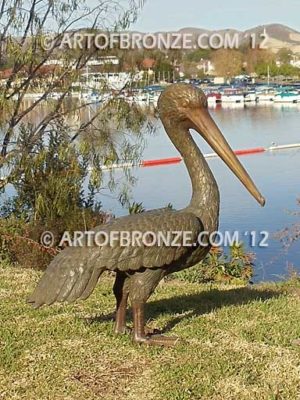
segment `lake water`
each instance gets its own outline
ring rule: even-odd
[[[276,232],[296,222],[298,217],[290,215],[289,211],[300,211],[297,201],[300,196],[299,174],[300,168],[300,149],[284,150],[240,157],[242,162],[267,200],[266,206],[262,209],[220,159],[215,158],[208,161],[219,185],[221,195],[220,232],[239,230],[240,238],[244,239],[247,250],[256,252],[256,272],[255,280],[275,280],[287,273],[287,264],[292,263],[300,272],[300,241],[295,243],[286,254],[281,244],[274,236]],[[300,105],[245,105],[237,105],[228,107],[220,106],[209,110],[234,150],[258,146],[269,147],[274,143],[278,144],[299,143],[300,139],[299,117]],[[146,168],[134,168],[131,173],[138,180],[132,189],[132,199],[137,202],[142,202],[145,209],[161,208],[170,203],[177,209],[185,207],[190,200],[191,188],[189,177],[184,164],[180,164]],[[177,156],[178,154],[163,129],[161,124],[158,120],[155,134],[146,136],[146,145],[142,159],[151,159]],[[100,198],[104,209],[118,216],[128,213],[110,193],[104,190]],[[249,236],[244,233],[253,231],[269,231],[268,247],[249,247]],[[194,137],[203,152],[208,154],[212,151],[196,132]],[[122,180],[124,173],[116,170],[116,179]]]
[[[265,208],[260,207],[220,159],[215,158],[208,161],[219,185],[221,196],[220,232],[239,230],[240,238],[244,239],[246,248],[256,253],[256,280],[275,280],[287,273],[287,264],[291,263],[300,270],[300,241],[295,243],[286,254],[278,239],[273,237],[276,232],[296,222],[298,217],[290,215],[289,211],[297,211],[297,198],[300,198],[300,147],[299,149],[287,150],[244,156],[240,159],[267,200]],[[299,114],[300,105],[269,105],[238,105],[225,108],[220,106],[209,110],[234,150],[258,146],[269,147],[274,143],[278,144],[296,143],[300,142]],[[180,164],[146,168],[134,168],[133,174],[138,180],[132,191],[135,202],[142,202],[146,209],[165,207],[169,202],[177,209],[185,207],[189,201],[191,194],[190,180],[184,164]],[[177,150],[173,146],[159,121],[156,134],[147,138],[147,144],[142,159],[151,159],[178,156]],[[250,247],[250,235],[245,232],[257,231],[258,236],[261,231],[269,231],[268,247]],[[106,192],[107,196],[100,196],[104,207],[118,216],[128,213]],[[194,133],[194,137],[203,152],[208,154],[212,151],[199,135]],[[122,178],[122,172],[117,172],[118,177]]]

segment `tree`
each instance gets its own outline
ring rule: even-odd
[[[271,52],[267,50],[259,49],[249,49],[248,47],[248,49],[244,56],[244,60],[246,65],[245,69],[248,74],[255,72],[257,72],[257,68],[261,68],[262,65],[266,66],[271,65],[275,62],[275,55]]]
[[[212,54],[212,50],[210,49],[198,49],[187,53],[185,57],[187,61],[192,62],[199,62],[202,60],[207,60],[211,59]]]
[[[230,77],[240,74],[242,72],[243,62],[243,56],[238,50],[221,49],[214,52],[212,56],[212,61],[214,65],[216,73],[221,76]]]
[[[103,0],[97,0],[89,7],[84,0],[65,0],[57,2],[50,0],[3,0],[0,9],[0,21],[2,27],[0,37],[0,64],[11,67],[10,75],[2,84],[0,100],[1,126],[3,137],[0,146],[0,171],[2,176],[1,187],[12,182],[13,177],[10,173],[11,165],[15,160],[15,156],[23,150],[18,148],[19,142],[20,126],[31,113],[53,92],[59,92],[59,98],[50,105],[50,111],[37,123],[30,126],[31,133],[28,145],[32,146],[40,140],[53,122],[63,117],[72,123],[72,118],[67,118],[78,111],[88,107],[88,104],[74,103],[72,107],[65,107],[65,100],[86,67],[88,61],[99,53],[99,49],[94,45],[88,45],[88,38],[84,36],[83,47],[78,46],[70,49],[66,44],[76,40],[76,35],[86,33],[97,33],[109,30],[114,31],[125,29],[136,19],[138,11],[143,4],[143,0],[129,0],[122,2]],[[90,129],[97,129],[99,115],[108,111],[109,107],[100,108],[89,120],[79,124],[70,137],[70,143],[74,143],[82,134]],[[40,90],[43,94],[26,106],[23,100],[27,93]],[[59,59],[59,63],[50,67],[49,62],[53,59]],[[101,56],[109,53],[110,49],[101,51]],[[86,25],[84,30],[78,27]]]
[[[277,56],[278,61],[279,61],[283,64],[289,64],[292,58],[292,51],[287,48],[283,48],[278,51]]]
[[[199,69],[198,67],[198,63],[185,61],[183,65],[185,76],[193,78],[201,78],[205,76],[203,69]]]
[[[25,260],[32,266],[42,267],[48,264],[49,258],[38,258],[33,249],[41,253],[39,238],[43,231],[50,230],[59,236],[65,231],[90,229],[103,221],[104,216],[95,197],[102,187],[103,166],[114,162],[139,159],[143,143],[140,132],[146,122],[145,114],[137,107],[129,105],[113,93],[100,107],[93,107],[89,103],[67,98],[74,85],[80,85],[88,61],[99,54],[98,46],[88,44],[86,33],[96,34],[108,29],[115,31],[126,28],[136,17],[142,1],[127,0],[127,10],[122,7],[125,3],[102,0],[93,1],[93,7],[86,6],[84,0],[65,0],[57,2],[50,0],[34,0],[30,2],[18,0],[3,0],[0,9],[0,20],[2,27],[0,38],[0,64],[11,67],[9,77],[2,84],[0,99],[1,127],[3,134],[1,145],[0,172],[2,192],[9,183],[14,187],[15,195],[1,208],[0,231],[0,253],[4,244],[9,240],[8,252],[11,260]],[[112,191],[120,188],[118,195],[122,204],[129,204],[127,183],[133,183],[130,173],[126,172],[125,184],[120,186],[115,180],[112,172],[108,172],[106,183]],[[75,40],[77,34],[84,35],[83,46],[65,46],[66,41]],[[52,92],[58,93],[58,99],[47,101],[47,113],[37,112]],[[29,102],[24,101],[26,94],[40,90],[41,96]],[[101,51],[100,56],[114,53],[109,49]],[[86,29],[79,29],[79,25],[87,25],[87,18],[91,21]],[[49,62],[54,59],[59,60],[57,64]]]
[[[172,77],[173,75],[174,68],[172,64],[168,59],[164,58],[159,58],[156,62],[154,69],[156,76],[160,76],[162,78],[163,76],[168,77],[166,76]]]
[[[293,77],[294,76],[299,77],[300,75],[300,69],[291,65],[287,64],[281,66],[277,66],[275,62],[271,62],[273,63],[260,63],[256,65],[255,69],[256,73],[260,76],[265,76],[269,73],[271,77],[280,76],[280,75],[285,76]]]
[[[280,66],[278,70],[278,75],[282,75],[288,77],[299,77],[300,75],[300,69],[289,64],[285,64],[285,65]]]

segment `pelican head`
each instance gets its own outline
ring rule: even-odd
[[[213,120],[208,111],[206,97],[202,90],[187,84],[173,84],[168,87],[161,95],[158,102],[158,108],[160,116],[165,126],[172,128],[180,126],[186,130],[193,129],[199,133],[219,156],[237,177],[250,193],[258,202],[263,207],[266,201],[259,191],[247,172],[234,153],[216,124]],[[182,134],[182,130],[178,130],[178,134]]]

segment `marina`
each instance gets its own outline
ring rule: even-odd
[[[217,84],[218,79],[206,79],[200,80],[191,79],[163,81],[151,84],[143,85],[140,76],[127,73],[96,74],[86,73],[83,74],[84,80],[79,82],[75,82],[72,90],[68,93],[68,97],[79,99],[82,103],[100,103],[113,98],[120,98],[131,104],[146,105],[153,105],[156,107],[159,96],[166,87],[173,83],[186,83],[202,89],[207,96],[208,106],[214,107],[219,104],[225,106],[233,104],[300,104],[300,82],[281,84],[271,83],[247,82],[234,79],[229,83]],[[29,91],[24,94],[23,99],[26,100],[38,101],[43,95],[46,100],[58,100],[63,93],[53,92],[44,96],[44,92],[40,91],[29,92]]]
[[[214,106],[217,104],[244,104],[255,103],[266,104],[282,103],[295,104],[300,103],[300,85],[290,86],[275,86],[269,87],[258,85],[253,85],[241,88],[239,87],[218,86],[196,85],[201,88],[207,96],[208,106]],[[121,91],[116,95],[130,103],[136,103],[142,105],[152,105],[157,106],[157,102],[160,94],[167,85],[168,84],[158,85],[138,89],[126,88]],[[87,101],[97,102],[101,102],[103,98],[100,93],[95,90],[92,93],[91,91],[81,98]],[[115,96],[114,92],[106,93],[106,99],[110,96]]]

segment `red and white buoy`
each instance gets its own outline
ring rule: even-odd
[[[144,160],[138,163],[131,162],[121,163],[117,163],[102,167],[103,170],[119,169],[131,167],[150,167],[167,165],[180,163],[183,159],[179,156],[175,157],[165,158],[160,159],[156,159]],[[270,151],[271,152],[281,150],[287,150],[296,148],[300,148],[300,143],[293,143],[295,144],[275,145],[266,148],[264,147],[259,147],[237,150],[233,152],[238,156],[251,155]],[[209,153],[204,155],[205,158],[213,158],[217,157],[217,153]]]

